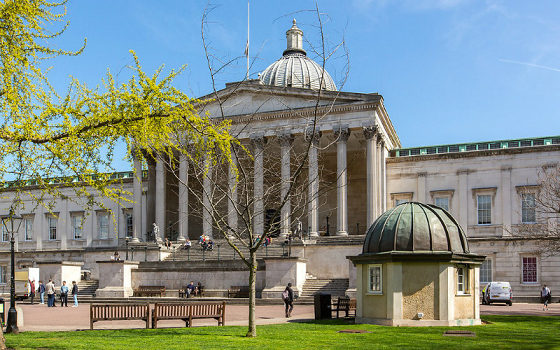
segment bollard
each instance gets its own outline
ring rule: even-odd
[[[176,254],[175,256],[176,252],[176,248],[174,245],[173,250],[174,248],[173,255],[173,262],[175,262],[175,260]]]
[[[205,260],[205,249],[202,250],[202,256],[204,262]]]
[[[146,244],[145,249],[145,262],[147,262],[147,252],[148,248]]]
[[[158,261],[161,261],[161,246],[158,246]]]
[[[134,260],[134,247],[131,247],[131,260]]]
[[[190,261],[190,249],[187,249],[187,261]]]
[[[217,245],[218,251],[218,262],[220,259],[220,244]]]

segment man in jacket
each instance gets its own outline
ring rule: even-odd
[[[78,306],[78,302],[77,298],[78,294],[78,287],[76,281],[73,281],[72,284],[72,288],[71,292],[73,296],[74,303],[73,307],[77,307]]]
[[[48,299],[48,307],[55,307],[55,287],[53,281],[52,283],[52,279],[49,279],[49,281],[46,286],[46,291]]]
[[[63,281],[63,283],[61,287],[61,306],[63,306],[67,307],[67,298],[69,290],[68,286],[66,285],[66,281]]]

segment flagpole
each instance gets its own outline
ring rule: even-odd
[[[247,36],[246,55],[247,65],[246,80],[249,80],[249,2],[248,0],[247,9],[247,19],[248,23],[247,24]]]

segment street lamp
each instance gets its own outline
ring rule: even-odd
[[[1,216],[2,224],[7,233],[11,233],[11,275],[10,298],[10,308],[8,314],[6,333],[11,333],[18,334],[19,330],[17,324],[17,311],[15,307],[15,257],[14,242],[15,244],[14,236],[19,230],[20,226],[22,222],[22,217],[14,213],[13,209],[11,209],[9,214]]]

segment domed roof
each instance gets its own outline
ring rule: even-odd
[[[414,202],[405,202],[387,211],[378,218],[369,229],[364,242],[363,253],[378,253],[395,251],[406,252],[438,252],[469,253],[467,238],[460,226],[450,213],[438,206]]]
[[[289,87],[306,88],[316,90],[321,89],[335,91],[337,90],[335,83],[328,73],[318,64],[307,57],[306,52],[302,46],[302,42],[303,32],[297,27],[294,19],[292,28],[286,32],[287,40],[287,49],[283,52],[283,57],[278,60],[265,69],[259,78],[262,84],[284,87]]]

